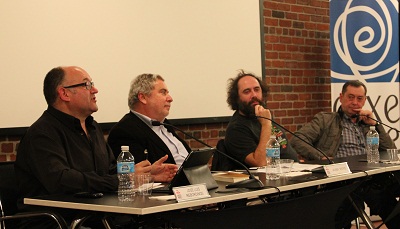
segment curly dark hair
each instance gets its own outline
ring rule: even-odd
[[[231,109],[234,110],[238,110],[239,106],[238,104],[239,98],[238,85],[238,81],[242,78],[246,76],[251,76],[255,78],[259,83],[262,90],[262,102],[266,102],[268,91],[269,90],[267,86],[264,81],[263,81],[258,77],[252,73],[246,72],[245,71],[241,69],[238,74],[235,78],[231,78],[228,80],[227,95],[227,102]]]

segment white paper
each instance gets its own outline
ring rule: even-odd
[[[173,195],[163,195],[161,196],[150,196],[149,199],[154,200],[162,200],[164,201],[175,200],[175,196]]]
[[[322,166],[323,165],[317,164],[301,164],[297,162],[296,161],[293,165],[292,170],[292,172],[310,172],[311,170]]]

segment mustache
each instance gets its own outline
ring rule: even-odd
[[[251,101],[250,101],[246,104],[250,106],[251,105],[253,104],[251,103],[258,102],[258,104],[264,107],[265,109],[266,105],[265,102],[264,102],[261,100],[257,98],[252,98]]]

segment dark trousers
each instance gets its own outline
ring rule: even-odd
[[[363,206],[365,202],[370,209],[370,215],[378,215],[385,221],[398,203],[396,197],[398,197],[400,193],[400,189],[399,180],[400,172],[396,172],[394,173],[386,173],[375,175],[368,180],[364,181],[364,183],[353,192],[351,196],[354,202],[359,206]],[[351,221],[355,219],[358,215],[351,202],[347,198],[338,210],[335,218],[336,228],[351,228]],[[389,229],[400,228],[400,214],[397,215],[385,223],[385,224]]]

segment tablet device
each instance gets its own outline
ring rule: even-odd
[[[152,189],[154,193],[172,193],[172,188],[181,186],[205,183],[208,190],[219,187],[216,182],[212,176],[211,172],[208,167],[208,163],[213,154],[216,149],[210,148],[205,149],[191,151],[186,158],[178,170],[176,174],[169,184],[168,184],[159,188]]]

